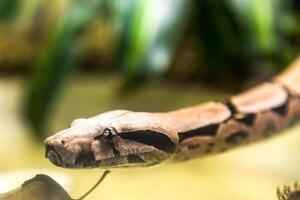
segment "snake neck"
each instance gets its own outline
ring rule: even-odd
[[[233,147],[259,140],[267,138],[293,125],[300,120],[300,59],[298,59],[284,72],[280,75],[276,77],[270,82],[263,83],[247,91],[232,97],[225,102],[211,102],[180,110],[167,113],[168,118],[171,119],[173,127],[178,132],[178,153],[172,157],[172,161],[181,161],[210,154],[222,152]]]

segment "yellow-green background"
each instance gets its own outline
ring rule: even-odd
[[[60,130],[66,128],[73,119],[81,117],[90,117],[106,111],[117,109],[127,109],[137,111],[167,111],[211,100],[222,98],[269,79],[277,72],[285,68],[298,54],[300,47],[300,7],[299,0],[110,0],[0,0],[0,194],[17,187],[40,172],[46,174],[57,180],[75,199],[86,192],[99,178],[104,171],[99,169],[87,170],[69,170],[56,167],[44,158],[44,149],[42,140]],[[142,169],[126,169],[114,170],[88,199],[112,200],[183,199],[216,199],[241,200],[276,199],[276,187],[285,184],[291,184],[295,181],[300,181],[299,126],[286,131],[280,136],[242,148],[238,148],[229,152],[180,164],[171,164]]]

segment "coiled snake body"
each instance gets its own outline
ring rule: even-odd
[[[54,164],[61,167],[74,168],[80,168],[103,167],[101,168],[148,166],[166,162],[175,162],[182,161],[224,151],[236,146],[266,138],[292,125],[300,119],[300,57],[284,72],[280,75],[247,91],[232,97],[228,101],[222,102],[214,101],[166,113],[156,113],[136,112],[121,110],[107,112],[91,118],[74,120],[68,129],[62,131],[50,137],[45,140],[46,156]]]

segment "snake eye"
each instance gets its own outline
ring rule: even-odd
[[[115,128],[111,127],[104,129],[103,133],[103,137],[109,140],[109,141],[113,141],[115,140],[117,136],[117,132]]]

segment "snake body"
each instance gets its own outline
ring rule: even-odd
[[[300,120],[300,57],[285,71],[271,80],[232,97],[225,101],[214,101],[174,111],[163,113],[134,112],[125,110],[117,110],[105,113],[86,119],[78,119],[73,121],[68,129],[61,131],[45,140],[46,156],[54,164],[61,167],[74,168],[84,168],[99,167],[103,168],[149,166],[166,162],[178,162],[200,157],[224,151],[233,147],[267,138],[291,126]]]

